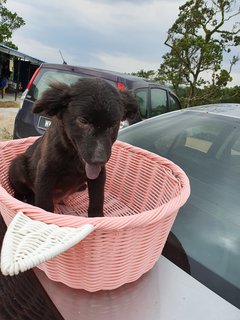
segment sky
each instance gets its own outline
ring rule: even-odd
[[[6,7],[20,16],[25,20],[26,25],[14,32],[12,39],[20,51],[46,62],[63,63],[59,50],[68,64],[99,68],[129,73],[141,70],[157,70],[162,61],[162,56],[169,50],[164,43],[167,36],[167,32],[177,18],[180,6],[184,4],[187,0],[64,0],[40,0],[36,1],[30,0],[7,0]],[[232,72],[233,80],[231,85],[240,85],[240,63],[234,67]]]

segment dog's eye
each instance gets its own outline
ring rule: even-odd
[[[79,125],[89,125],[89,123],[86,119],[81,117],[77,117],[77,120],[76,120]]]

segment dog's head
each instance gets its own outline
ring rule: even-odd
[[[50,116],[56,116],[58,120],[62,122],[62,126],[69,140],[77,151],[78,155],[85,162],[86,173],[89,179],[96,179],[102,167],[110,158],[112,145],[117,138],[120,122],[129,118],[133,118],[138,110],[137,102],[130,92],[126,91],[120,91],[104,80],[97,78],[84,78],[77,81],[77,82],[69,86],[63,83],[52,83],[49,88],[43,94],[40,100],[35,103],[33,110],[34,113],[43,112]]]

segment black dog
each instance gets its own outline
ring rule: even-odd
[[[104,80],[96,78],[84,78],[69,86],[62,83],[52,83],[49,88],[43,94],[41,99],[36,102],[33,109],[34,113],[45,112],[48,116],[53,116],[51,125],[42,137],[41,137],[22,154],[18,156],[11,162],[9,170],[9,181],[15,192],[15,197],[22,201],[26,201],[48,211],[53,211],[55,202],[59,202],[69,195],[79,190],[87,182],[89,197],[88,217],[103,216],[104,189],[105,179],[105,164],[110,159],[112,145],[117,137],[120,121],[134,117],[138,108],[135,98],[127,91],[120,91]]]

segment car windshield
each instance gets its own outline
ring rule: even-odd
[[[175,162],[187,173],[191,184],[191,195],[186,205],[181,209],[173,226],[172,231],[181,243],[188,257],[192,275],[219,294],[225,297],[235,305],[240,306],[239,290],[240,286],[240,217],[239,213],[240,203],[239,189],[240,173],[240,119],[233,118],[189,110],[175,113],[170,113],[120,131],[119,139],[154,152]]]

